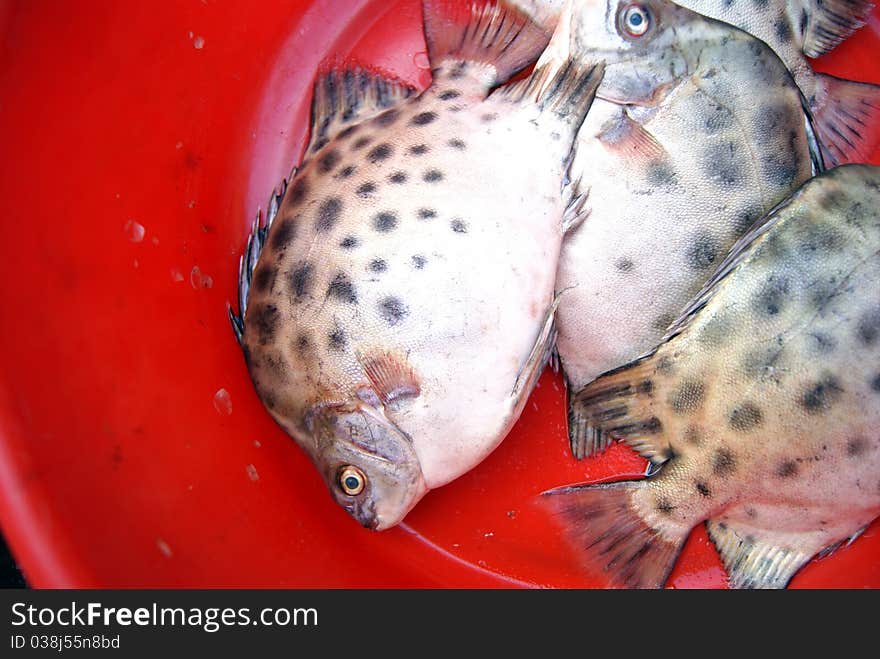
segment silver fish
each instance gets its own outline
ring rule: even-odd
[[[782,588],[810,558],[854,537],[880,513],[880,168],[848,164],[809,181],[739,244],[658,348],[646,357],[607,374],[579,393],[573,401],[595,435],[615,434],[654,463],[656,475],[641,481],[564,488],[549,493],[545,501],[556,509],[588,565],[621,586],[656,587],[664,583],[691,529],[704,519],[734,587]]]
[[[814,117],[826,165],[868,161],[880,145],[880,86],[814,72],[807,59],[827,53],[865,24],[873,7],[871,0],[826,0],[822,2],[811,0],[678,0],[678,4],[708,17],[723,21],[749,32],[770,46],[790,70],[807,101]],[[549,29],[553,29],[570,1],[575,9],[585,0],[508,0]],[[650,7],[649,2],[630,2],[635,9]]]
[[[270,413],[312,459],[337,503],[366,527],[381,530],[397,524],[428,490],[442,486],[476,465],[499,444],[516,420],[548,356],[553,338],[554,278],[565,225],[577,215],[581,203],[564,184],[574,137],[593,99],[602,68],[571,63],[552,76],[544,67],[525,80],[491,91],[538,57],[550,37],[518,12],[497,6],[424,0],[425,33],[433,74],[432,86],[419,95],[362,72],[331,72],[316,84],[311,143],[268,232],[257,226],[253,243],[262,248],[252,276],[246,263],[242,274],[243,321],[234,317],[254,385]]]
[[[561,300],[557,314],[558,350],[571,390],[577,391],[603,372],[629,362],[651,348],[710,276],[733,244],[757,221],[813,174],[819,157],[798,89],[782,63],[767,46],[741,30],[661,0],[645,0],[637,9],[625,0],[578,1],[564,18],[541,62],[557,62],[576,53],[589,60],[606,60],[606,72],[595,102],[578,136],[577,155],[572,171],[589,195],[585,207],[590,217],[567,236],[556,281]],[[569,425],[573,454],[580,458],[605,448],[583,432],[583,422],[573,409]]]

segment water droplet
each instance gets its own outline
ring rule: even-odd
[[[232,411],[232,402],[230,394],[225,388],[221,388],[214,394],[213,404],[217,412],[222,415],[231,415]]]
[[[174,267],[170,271],[172,281],[177,282],[184,282],[184,277],[182,273],[178,268]]]
[[[195,208],[196,204],[196,200],[192,200],[188,202],[188,208],[192,209]]]
[[[487,538],[493,537],[495,533],[491,532],[486,532],[488,533],[484,533],[484,537]]]
[[[133,267],[136,269],[140,268],[139,267],[139,263],[138,259],[134,259],[133,262]]]
[[[124,227],[125,234],[131,242],[138,243],[142,241],[145,235],[145,227],[133,219],[127,221]]]
[[[201,49],[205,46],[205,41],[203,37],[199,36],[195,36],[193,40],[193,45],[195,49]]]
[[[246,467],[246,472],[250,480],[255,482],[259,480],[259,475],[254,465],[249,463]]]
[[[183,143],[182,141],[178,141],[175,146],[176,149],[179,150],[183,147]]]
[[[157,237],[153,237],[152,239],[151,237],[151,241],[154,246],[158,246],[159,244],[159,240]]]
[[[417,68],[426,70],[431,68],[430,60],[426,52],[422,51],[414,54],[413,58],[413,62]]]
[[[194,289],[204,288],[209,289],[213,286],[213,278],[209,275],[202,272],[198,266],[194,266],[191,272],[190,279],[190,283]]]
[[[254,446],[258,448],[262,447],[261,446],[261,442],[258,440],[254,440]]]
[[[169,545],[161,538],[157,538],[156,543],[159,550],[164,556],[170,558],[173,554],[173,553]]]
[[[191,31],[188,32],[188,36],[191,40],[195,34]]]

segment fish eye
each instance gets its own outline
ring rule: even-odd
[[[356,496],[362,492],[366,484],[366,476],[361,470],[354,466],[348,465],[340,471],[338,479],[339,485],[345,494],[352,496]]]
[[[620,27],[627,35],[637,38],[645,35],[650,28],[652,23],[652,19],[650,11],[644,5],[632,3],[625,6],[621,11],[619,15],[619,23]]]

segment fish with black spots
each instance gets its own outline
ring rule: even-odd
[[[814,71],[807,58],[820,56],[830,51],[867,23],[874,4],[869,0],[825,0],[817,3],[812,0],[678,0],[678,5],[745,30],[771,47],[790,70],[803,94],[815,119],[826,165],[830,167],[838,164],[868,162],[880,144],[880,85],[853,81]],[[569,0],[508,0],[550,30],[554,29]],[[651,3],[635,1],[626,4],[636,13],[650,10]],[[570,0],[576,8],[594,0]]]
[[[540,61],[560,63],[570,56],[606,61],[606,71],[594,104],[579,133],[572,176],[580,179],[589,218],[569,233],[564,243],[557,279],[560,298],[557,316],[558,350],[570,390],[576,392],[600,374],[635,359],[653,347],[718,266],[734,243],[758,220],[805,182],[819,168],[820,155],[796,84],[773,51],[746,32],[662,0],[645,0],[637,11],[627,0],[573,3]],[[568,421],[573,454],[580,459],[604,448],[591,443],[574,409]]]
[[[422,94],[364,71],[332,71],[320,77],[315,88],[310,145],[269,229],[257,225],[241,271],[240,316],[232,316],[255,387],[270,414],[312,459],[337,503],[365,527],[380,530],[396,525],[427,491],[442,486],[475,466],[500,443],[518,417],[549,355],[553,341],[554,279],[564,230],[577,218],[582,204],[566,178],[574,137],[590,106],[603,68],[573,63],[559,71],[536,69],[528,79],[498,87],[538,58],[550,36],[518,12],[498,5],[424,0],[425,34],[434,81]]]
[[[572,400],[593,435],[619,437],[653,463],[650,476],[644,480],[559,488],[542,497],[558,514],[574,546],[590,568],[606,575],[614,586],[662,587],[691,529],[703,520],[724,564],[732,587],[782,588],[811,557],[828,552],[858,535],[880,512],[880,167],[845,165],[810,180],[737,244],[715,275],[671,329],[668,338],[646,357],[600,377]]]

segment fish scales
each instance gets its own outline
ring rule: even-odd
[[[817,57],[831,50],[866,23],[874,4],[868,0],[830,0],[818,3],[807,0],[679,0],[677,4],[709,17],[735,26],[753,35],[771,47],[791,72],[803,94],[814,117],[826,164],[832,166],[849,162],[868,162],[880,144],[880,87],[873,84],[852,81],[814,71],[806,57]],[[570,4],[574,8],[590,4],[594,0],[508,0],[551,30]],[[628,2],[631,7],[651,8],[651,2]]]
[[[750,226],[812,175],[814,158],[799,91],[784,66],[768,47],[742,31],[663,1],[639,5],[646,32],[635,39],[621,22],[633,4],[613,1],[593,4],[577,3],[565,17],[541,61],[557,61],[574,54],[570,45],[576,40],[581,57],[606,59],[606,72],[595,102],[579,133],[572,172],[587,192],[588,219],[566,236],[557,278],[560,301],[558,316],[558,350],[571,391],[577,391],[602,373],[635,359],[657,344],[669,326],[713,272],[733,244]],[[604,448],[584,436],[579,417],[571,415],[569,428],[573,452],[579,459]]]
[[[245,315],[243,343],[254,385],[270,413],[312,458],[337,502],[365,526],[382,530],[397,523],[429,489],[437,488],[471,468],[496,446],[514,423],[549,351],[554,281],[569,193],[562,188],[574,136],[591,102],[601,68],[572,66],[555,78],[537,70],[531,78],[489,93],[491,89],[537,58],[549,37],[518,14],[490,4],[430,2],[423,3],[433,84],[421,94],[394,93],[391,107],[357,108],[356,118],[342,118],[349,94],[338,92],[352,74],[339,72],[319,83],[312,143],[285,196],[255,270]],[[336,115],[322,118],[321,105],[336,109]]]
[[[854,536],[880,513],[880,188],[880,168],[849,164],[811,180],[771,215],[768,221],[741,242],[682,319],[671,330],[671,337],[646,358],[603,376],[577,395],[573,402],[595,433],[617,434],[660,467],[659,474],[640,482],[618,483],[612,488],[569,488],[549,497],[580,541],[607,532],[614,539],[629,525],[623,561],[613,566],[594,552],[586,560],[622,586],[661,586],[692,527],[705,519],[734,587],[783,587],[806,560]],[[652,565],[645,565],[637,552],[641,542],[649,542]],[[608,419],[610,409],[620,412]]]

